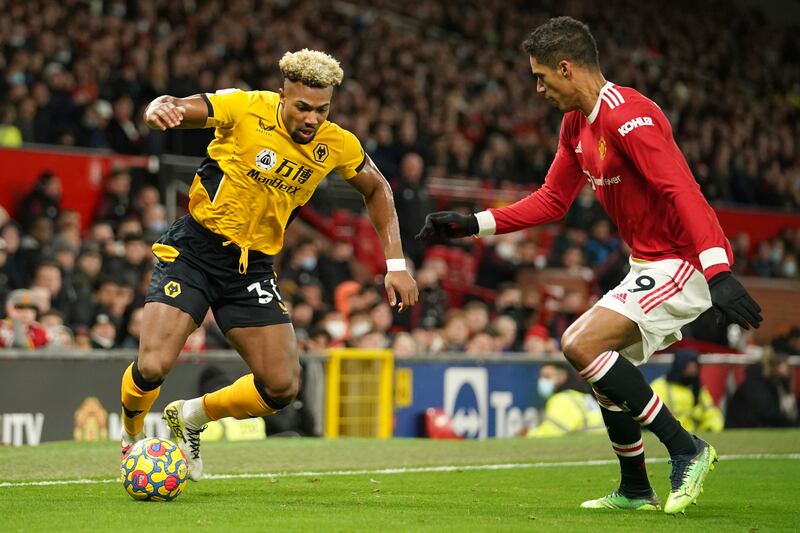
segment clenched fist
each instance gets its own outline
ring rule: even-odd
[[[185,107],[174,103],[174,98],[170,96],[162,96],[151,102],[145,111],[144,116],[145,123],[152,129],[159,129],[163,131],[179,126],[183,121],[186,111]]]
[[[441,211],[429,214],[426,218],[425,224],[415,238],[416,240],[425,241],[438,241],[475,235],[479,232],[479,225],[475,214],[465,215],[452,211]]]
[[[714,308],[721,312],[728,321],[735,323],[745,329],[758,328],[763,319],[760,306],[749,294],[739,281],[734,278],[730,272],[720,272],[709,281],[709,287],[711,298]]]

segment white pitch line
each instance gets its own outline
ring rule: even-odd
[[[114,479],[80,479],[58,480],[51,480],[28,482],[6,482],[0,483],[0,488],[13,487],[40,486],[72,485],[99,484],[104,484],[116,482],[119,482],[119,478]]]
[[[210,480],[247,479],[338,476],[375,475],[390,475],[416,473],[456,472],[461,471],[485,471],[540,468],[598,466],[604,466],[618,464],[616,460],[598,460],[555,462],[518,463],[473,465],[449,465],[425,467],[406,467],[374,469],[322,471],[259,473],[227,474],[208,474],[203,478]],[[0,488],[92,484],[103,484],[119,482],[118,478],[97,480],[88,479],[54,480],[23,482],[6,482],[0,483]],[[720,460],[726,461],[737,460],[768,460],[779,459],[800,460],[800,454],[733,454],[719,456]],[[662,462],[666,458],[647,458],[646,463],[653,463]]]

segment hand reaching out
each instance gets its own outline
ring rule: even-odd
[[[479,232],[479,226],[478,221],[474,214],[465,215],[452,211],[441,211],[429,214],[426,218],[425,224],[415,238],[416,240],[432,242],[475,235]]]

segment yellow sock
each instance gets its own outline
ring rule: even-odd
[[[278,410],[271,407],[266,404],[255,384],[253,373],[243,376],[230,385],[214,392],[203,395],[203,407],[211,420],[217,420],[227,417],[233,417],[237,419],[242,419],[266,416],[275,414]]]
[[[133,368],[136,363],[135,360],[125,371],[122,378],[121,391],[121,397],[123,409],[122,418],[123,424],[125,431],[131,435],[136,435],[142,431],[144,427],[144,420],[146,415],[159,395],[160,391],[160,383],[153,389],[149,390],[145,390],[139,385],[143,385],[143,378],[139,377],[140,382],[137,386],[137,379],[133,374]]]

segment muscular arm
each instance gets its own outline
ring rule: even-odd
[[[347,182],[363,196],[370,218],[382,242],[386,259],[400,259],[404,258],[400,236],[399,225],[394,205],[392,190],[387,181],[369,157],[366,156],[364,168],[353,178]]]
[[[163,95],[150,102],[144,113],[144,122],[152,129],[159,129],[163,131],[174,128],[188,129],[205,127],[209,114],[209,103],[202,95],[195,95],[183,98],[178,98],[168,95]]]
[[[369,157],[365,155],[365,162],[363,168],[356,176],[348,180],[349,184],[363,196],[371,221],[383,245],[384,253],[387,260],[398,260],[405,264],[397,216],[394,205],[392,190],[387,181]],[[397,304],[396,295],[400,296],[400,310],[416,304],[418,297],[418,291],[415,282],[406,270],[390,270],[385,277],[385,285],[391,306]]]

